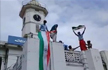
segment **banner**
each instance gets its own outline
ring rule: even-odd
[[[80,25],[76,27],[72,27],[73,30],[77,30],[81,29],[85,27],[84,25]]]

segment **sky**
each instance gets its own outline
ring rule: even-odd
[[[86,26],[86,30],[84,35],[84,39],[85,41],[90,40],[93,45],[93,48],[98,49],[101,51],[104,50],[108,50],[108,40],[107,42],[108,36],[108,0],[38,0],[42,6],[46,7],[46,8],[48,11],[49,12],[46,18],[44,19],[46,19],[48,23],[47,24],[49,31],[54,24],[58,24],[59,25],[58,28],[57,41],[62,40],[65,44],[70,45],[72,45],[72,47],[76,47],[79,44],[77,36],[76,37],[72,31],[72,26],[84,25]],[[1,18],[0,25],[0,30],[1,28],[0,36],[0,40],[5,41],[9,40],[8,39],[8,35],[19,36],[20,38],[22,31],[21,33],[22,25],[22,20],[19,16],[19,13],[21,9],[22,5],[22,1],[24,1],[23,4],[25,4],[31,0],[25,0],[27,1],[21,0],[0,0],[1,1],[0,8],[1,6],[0,12],[1,12],[0,16],[1,14],[0,20]],[[81,29],[80,31],[82,31]]]

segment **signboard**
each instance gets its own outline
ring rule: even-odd
[[[22,46],[26,41],[28,39],[25,38],[13,36],[8,36],[8,43],[11,44],[18,45]]]

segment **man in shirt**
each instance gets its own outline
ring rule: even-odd
[[[74,30],[73,28],[73,30],[74,34],[79,38],[79,42],[81,51],[83,51],[87,50],[86,44],[83,38],[83,35],[86,29],[85,25],[84,27],[84,31],[82,33],[78,32],[77,35]]]
[[[48,29],[46,25],[47,21],[45,20],[44,20],[42,25],[40,27],[40,31],[46,31],[44,32],[48,31]]]

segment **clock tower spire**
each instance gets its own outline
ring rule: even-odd
[[[24,4],[21,10],[19,15],[23,20],[22,34],[22,37],[27,37],[25,36],[31,32],[32,34],[33,32],[33,37],[36,38],[37,38],[37,35],[40,23],[41,24],[43,24],[43,22],[48,13],[47,9],[41,6],[42,5],[35,0],[31,0],[30,2],[25,5]]]

